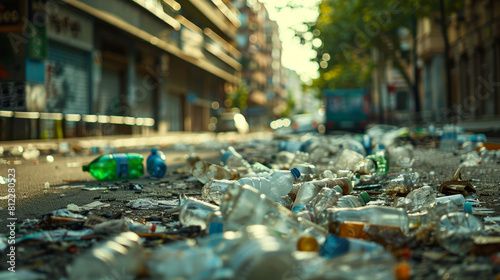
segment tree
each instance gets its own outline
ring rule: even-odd
[[[312,84],[321,88],[336,87],[359,86],[368,84],[371,70],[376,62],[370,56],[370,51],[374,48],[381,52],[385,61],[390,61],[393,67],[400,71],[409,88],[414,88],[416,79],[409,74],[407,65],[416,59],[415,55],[410,55],[410,50],[403,40],[409,39],[401,37],[402,31],[408,31],[412,34],[416,34],[416,20],[442,12],[442,16],[446,16],[463,8],[465,1],[443,0],[446,7],[446,12],[440,10],[439,1],[429,0],[380,0],[376,1],[364,0],[323,0],[319,7],[320,13],[316,24],[311,26],[311,30],[323,42],[323,46],[318,50],[317,60],[320,65],[320,77]],[[412,50],[416,49],[416,41],[414,37]],[[418,94],[414,95],[418,98]]]

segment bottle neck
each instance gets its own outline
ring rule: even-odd
[[[414,213],[408,214],[409,228],[410,230],[419,228],[423,223],[424,225],[427,216],[427,212],[424,212],[420,213]]]

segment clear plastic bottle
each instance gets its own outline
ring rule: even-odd
[[[231,172],[219,165],[210,163],[210,162],[203,160],[198,160],[194,165],[192,171],[193,176],[201,182],[201,183],[206,184],[212,180],[232,179],[232,180],[236,179],[240,176],[236,173]]]
[[[203,199],[212,201],[220,205],[222,197],[225,191],[227,191],[230,186],[232,186],[236,188],[242,185],[238,181],[232,180],[212,180],[203,186],[201,191],[202,197]]]
[[[243,185],[236,194],[227,193],[221,205],[221,211],[225,222],[232,224],[246,225],[259,224],[267,226],[282,234],[282,237],[288,239],[297,239],[300,234],[308,233],[309,235],[314,236],[321,243],[326,235],[326,231],[319,226],[307,220],[301,219],[297,217],[289,210],[273,201],[261,193],[256,189],[248,185]]]
[[[250,177],[242,178],[238,180],[241,185],[249,185],[255,188],[270,198],[274,199],[278,199],[283,196],[289,193],[293,187],[293,184],[296,179],[300,177],[300,173],[298,169],[293,168],[290,170],[279,170],[274,172],[268,177]]]
[[[337,187],[336,190],[342,192],[342,188],[339,187],[333,179],[323,179],[321,180],[317,180],[306,182],[302,184],[298,191],[292,208],[292,212],[297,212],[317,196],[320,190],[324,187],[328,187],[330,188]]]
[[[209,214],[218,211],[220,207],[201,201],[192,199],[188,199],[182,206],[179,215],[179,219],[182,225],[191,226],[200,226],[202,230],[207,228],[207,225]]]
[[[225,179],[236,180],[239,178],[239,174],[235,172],[233,172],[219,165],[214,164],[210,166],[209,165],[206,176],[211,180],[221,180]]]
[[[305,163],[301,163],[301,164],[294,165],[293,167],[299,170],[301,175],[297,180],[303,182],[310,181],[317,177],[317,169],[315,165]]]
[[[457,133],[456,128],[454,124],[448,124],[443,126],[443,133],[442,135],[439,149],[442,151],[447,152],[455,152],[458,148],[458,144]]]
[[[417,189],[412,190],[405,198],[398,199],[397,202],[396,207],[398,207],[406,209],[408,213],[425,212],[432,208],[436,203],[436,192],[432,187],[428,186],[424,186]]]
[[[420,177],[418,172],[411,173],[399,174],[396,178],[391,180],[388,184],[386,188],[386,193],[392,196],[405,196],[414,189],[419,181],[419,177]]]
[[[234,272],[235,277],[232,279],[245,279],[249,280],[266,279],[282,279],[282,277],[294,264],[294,260],[291,254],[290,247],[285,240],[275,235],[269,228],[258,225],[247,226],[243,233],[242,242],[238,242],[238,246],[236,246],[230,251],[229,266]]]
[[[329,208],[319,215],[318,224],[330,229],[330,232],[337,232],[343,222],[347,220],[352,221],[358,221],[370,224],[392,226],[399,227],[404,234],[408,233],[410,228],[410,224],[421,224],[421,217],[418,215],[408,215],[404,209],[374,205],[367,205],[369,206],[354,208]]]
[[[319,192],[317,196],[309,202],[308,206],[312,207],[313,211],[315,217],[319,217],[317,216],[326,209],[330,207],[341,197],[342,197],[342,190],[340,187],[336,186],[333,188],[322,188]]]
[[[337,200],[336,200],[332,206],[332,207],[343,208],[350,208],[361,207],[365,205],[370,201],[370,197],[368,193],[364,191],[357,195],[358,196],[350,195],[346,195],[341,197]]]
[[[454,212],[443,215],[437,225],[435,234],[437,242],[444,248],[450,252],[455,254],[462,255],[468,254],[474,246],[472,238],[473,236],[482,234],[483,228],[482,222],[474,216],[470,214],[458,212]]]
[[[207,176],[208,168],[213,164],[209,162],[204,160],[199,160],[195,162],[194,163],[192,169],[192,173],[195,178],[199,181],[204,184],[207,184],[210,180]]]
[[[293,279],[325,280],[328,279],[336,280],[341,279],[358,279],[365,280],[374,279],[395,280],[396,276],[395,271],[397,262],[392,253],[386,250],[376,250],[365,252],[355,252],[338,257],[322,261],[317,259],[313,259],[305,264],[300,263],[294,268],[300,270],[293,276],[297,276]]]
[[[247,170],[251,168],[251,166],[248,161],[245,160],[242,155],[237,152],[234,148],[233,146],[229,146],[226,150],[221,150],[223,164],[230,169],[237,169],[242,168],[247,169]]]
[[[148,157],[146,161],[147,170],[150,176],[153,177],[157,178],[161,178],[165,175],[167,170],[167,166],[165,162],[166,158],[165,154],[161,151],[157,150],[156,148],[152,148],[151,153]]]
[[[114,279],[119,280],[128,278],[135,279],[140,273],[143,268],[145,258],[140,238],[135,232],[127,231],[113,237],[109,240],[96,245],[92,248],[77,258],[71,265],[69,271],[69,280]]]
[[[195,280],[210,279],[226,279],[232,276],[231,272],[223,267],[223,262],[213,247],[208,245],[202,246],[195,246],[191,241],[179,241],[174,243],[159,247],[151,252],[151,255],[147,262],[147,269],[150,279],[166,280],[169,279],[191,279]],[[123,280],[128,278],[119,278]]]
[[[460,208],[464,207],[466,202],[465,199],[465,197],[461,194],[453,194],[455,195],[451,195],[439,197],[436,198],[436,204],[441,204],[447,201],[451,201],[454,204]]]

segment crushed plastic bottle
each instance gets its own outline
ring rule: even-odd
[[[146,160],[147,171],[151,177],[160,178],[161,178],[165,175],[167,170],[167,166],[165,162],[166,158],[165,154],[161,151],[157,150],[156,148],[152,148],[151,153]]]
[[[88,164],[82,166],[82,170],[89,173],[98,180],[134,179],[144,175],[143,156],[137,153],[119,153],[117,154],[105,154],[98,157]]]
[[[408,194],[405,198],[401,198],[397,200],[395,207],[398,207],[406,209],[408,213],[424,212],[429,210],[431,208],[436,204],[436,193],[434,189],[429,186],[423,186],[423,187],[415,189],[408,193]]]
[[[151,256],[146,264],[148,273],[151,279],[192,279],[196,280],[209,279],[224,279],[232,276],[232,272],[223,268],[223,262],[220,257],[212,247],[208,246],[197,246],[189,241],[180,241],[168,246],[163,246],[151,252]]]
[[[223,163],[227,168],[232,169],[240,169],[242,168],[246,170],[250,169],[251,167],[250,163],[246,160],[244,159],[242,155],[237,152],[233,146],[229,146],[226,150],[221,150],[222,160]]]
[[[220,165],[214,164],[204,160],[198,160],[194,165],[192,171],[193,176],[199,181],[204,184],[206,184],[212,180],[218,180],[229,179],[233,180],[239,178],[239,174],[231,172]]]
[[[232,186],[236,188],[242,185],[238,181],[232,180],[212,180],[202,187],[202,197],[203,199],[212,201],[220,205],[223,194],[227,191],[230,186]]]
[[[343,208],[353,208],[365,206],[370,200],[370,196],[369,195],[365,190],[358,195],[357,196],[353,195],[346,195],[341,197],[337,200],[336,200],[332,206],[332,207]]]
[[[337,187],[336,190],[342,192],[342,189],[336,185],[332,179],[324,179],[322,180],[318,180],[306,182],[302,184],[298,191],[293,205],[292,212],[298,212],[307,204],[318,195],[319,191],[324,187],[331,187],[329,188]]]
[[[307,220],[301,219],[295,216],[291,211],[269,199],[264,195],[260,194],[258,190],[248,185],[243,185],[236,194],[229,193],[225,196],[221,205],[221,211],[225,222],[229,224],[237,224],[243,226],[248,225],[259,224],[267,226],[280,233],[286,238],[297,239],[306,232],[310,235],[315,237],[320,243],[323,242],[326,235],[325,229]]]
[[[483,225],[481,221],[474,216],[470,214],[458,212],[454,212],[443,215],[437,225],[435,234],[437,242],[445,249],[452,253],[460,255],[464,255],[468,253],[473,249],[474,245],[472,237],[477,235],[481,235],[483,230]]]
[[[279,170],[274,172],[268,177],[247,177],[239,179],[238,182],[242,185],[249,185],[255,188],[270,198],[274,199],[278,199],[283,196],[288,194],[291,190],[293,186],[295,180],[300,177],[300,173],[298,169],[293,168],[290,170]]]
[[[416,187],[420,177],[418,172],[409,173],[401,174],[396,178],[390,181],[386,188],[386,194],[393,196],[405,196]]]
[[[69,274],[69,280],[113,279],[135,278],[141,274],[145,258],[140,238],[136,233],[129,231],[115,236],[109,240],[101,243],[84,254],[75,259],[71,266]]]
[[[314,216],[316,217],[326,209],[334,205],[335,202],[341,197],[342,197],[342,191],[340,187],[337,186],[333,188],[322,188],[319,192],[317,196],[309,202],[308,206],[310,206],[313,210]]]
[[[191,226],[200,226],[202,230],[208,228],[209,214],[215,212],[219,210],[219,207],[199,200],[188,199],[182,206],[179,215],[179,219],[182,225]]]

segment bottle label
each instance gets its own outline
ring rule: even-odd
[[[114,154],[113,157],[116,163],[116,172],[117,178],[127,178],[129,175],[129,163],[127,155],[125,153],[121,153],[119,154]]]

